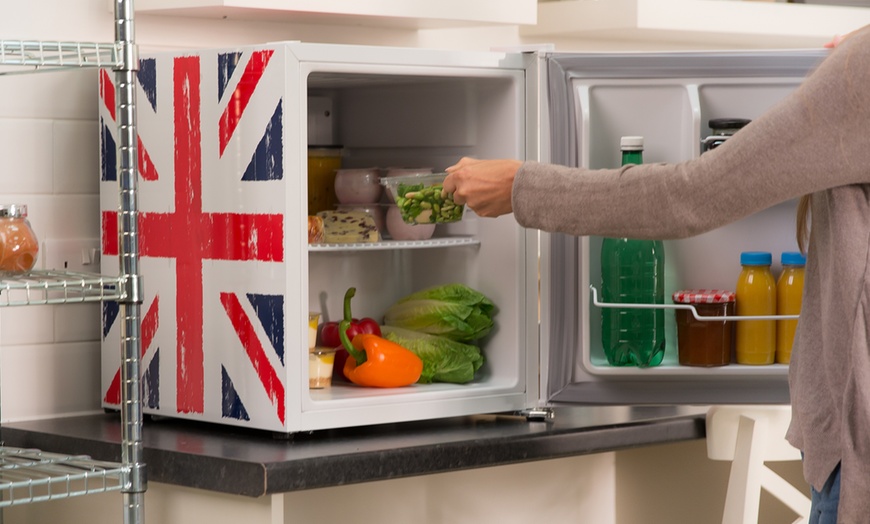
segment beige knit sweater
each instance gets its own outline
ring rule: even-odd
[[[795,92],[720,147],[693,160],[678,164],[649,164],[609,170],[588,170],[526,162],[517,173],[513,188],[512,204],[517,222],[526,227],[571,234],[660,239],[681,238],[703,233],[784,201],[812,192],[812,233],[809,246],[803,306],[791,362],[789,380],[793,415],[788,439],[805,453],[804,472],[808,481],[819,490],[839,461],[843,465],[839,521],[849,523],[870,522],[870,160],[870,25],[842,43]]]

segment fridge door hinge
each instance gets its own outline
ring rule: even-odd
[[[537,407],[523,410],[518,412],[518,415],[523,416],[530,422],[552,422],[555,416],[554,412],[551,408]]]

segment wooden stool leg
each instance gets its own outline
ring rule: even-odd
[[[746,524],[757,523],[760,497],[761,481],[761,475],[764,459],[763,454],[767,428],[766,421],[749,418],[741,415],[739,419],[734,458],[730,473],[722,524]]]

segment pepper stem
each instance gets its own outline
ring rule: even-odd
[[[349,324],[352,320],[351,305],[351,300],[355,294],[355,287],[350,287],[346,292],[344,299],[344,318]]]
[[[366,361],[366,355],[364,351],[356,350],[346,332],[351,324],[350,320],[345,319],[340,322],[338,329],[340,339],[344,347],[348,352],[349,355],[355,359],[358,366]]]

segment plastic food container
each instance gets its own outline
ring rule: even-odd
[[[734,335],[734,321],[697,320],[690,310],[678,308],[675,312],[678,344],[678,357],[680,365],[704,367],[724,366],[731,363]],[[692,304],[701,317],[733,316],[735,307],[735,293],[730,291],[697,289],[677,291],[673,295],[673,302],[677,304]]]
[[[35,265],[39,250],[37,237],[33,231],[27,218],[27,206],[19,204],[0,205],[0,271],[25,272],[31,270]]]
[[[317,335],[320,318],[320,313],[309,313],[309,350],[314,349],[316,345]]]
[[[433,173],[433,169],[429,167],[416,167],[418,168],[410,167],[390,167],[386,169],[385,176],[388,177],[405,176],[423,174],[429,174]],[[387,199],[389,203],[395,203],[395,199],[391,193],[388,190],[386,193]]]
[[[405,222],[402,217],[399,208],[395,205],[390,205],[387,210],[386,221],[387,232],[393,240],[411,241],[422,240],[427,240],[433,236],[436,226],[434,223],[426,224],[410,224]]]
[[[314,347],[309,350],[309,389],[321,389],[331,386],[334,362],[335,360],[335,349],[326,347]]]
[[[334,186],[336,198],[342,204],[371,204],[379,201],[383,191],[382,187],[379,182],[380,176],[377,168],[360,168],[358,169],[338,169],[335,175]]]
[[[386,187],[399,209],[404,222],[410,224],[427,224],[455,222],[461,220],[464,210],[464,205],[458,205],[454,203],[452,194],[444,194],[443,189],[443,182],[447,174],[442,172],[432,174],[419,174],[403,176],[385,177],[381,179],[381,183]]]

